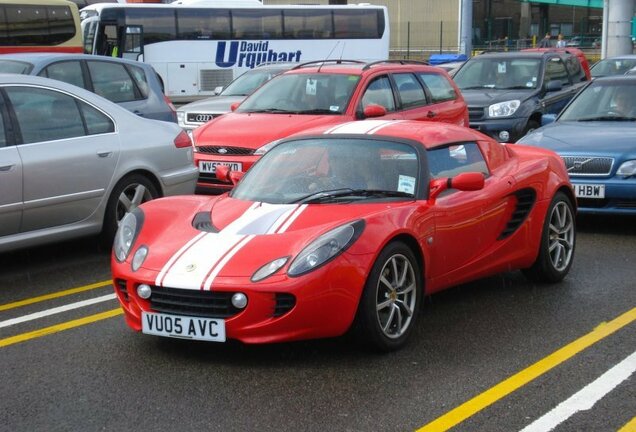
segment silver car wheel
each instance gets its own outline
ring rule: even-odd
[[[150,190],[145,185],[138,183],[133,183],[125,187],[118,197],[117,210],[117,223],[123,218],[126,213],[132,211],[144,202],[152,200],[153,196]]]
[[[550,258],[554,269],[558,271],[563,271],[569,265],[573,255],[575,230],[574,217],[570,208],[565,202],[559,202],[553,209],[550,216],[549,235],[548,245]]]
[[[401,254],[394,254],[386,261],[381,271],[376,290],[376,314],[381,330],[386,337],[393,339],[397,339],[409,328],[414,312],[417,296],[415,272],[409,259]]]

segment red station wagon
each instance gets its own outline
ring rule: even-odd
[[[377,120],[415,120],[444,122],[468,127],[468,110],[460,91],[445,71],[420,62],[400,60],[367,63],[345,60],[312,62],[299,65],[266,83],[232,112],[214,119],[195,130],[193,135],[195,147],[194,159],[200,173],[196,191],[218,193],[231,189],[233,184],[216,179],[216,165],[227,165],[233,171],[246,171],[274,142],[295,133],[319,126],[337,125],[354,120],[373,118]]]

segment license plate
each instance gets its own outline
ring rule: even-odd
[[[229,166],[231,171],[242,171],[242,163],[232,162],[221,162],[203,161],[199,161],[199,172],[206,173],[215,174],[216,166],[221,165],[225,165]]]
[[[590,198],[601,199],[605,198],[605,185],[599,184],[573,184],[575,195],[580,198]]]
[[[221,342],[226,342],[225,325],[225,320],[223,319],[181,316],[157,313],[142,312],[142,332],[146,334],[168,337]]]

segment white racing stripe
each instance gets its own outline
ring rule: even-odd
[[[3,321],[0,322],[0,328],[3,328],[44,317],[83,307],[106,301],[115,299],[116,295],[113,293],[95,298],[77,302],[54,308],[34,313]]]
[[[157,285],[176,288],[189,289],[209,289],[214,279],[233,256],[255,236],[283,232],[306,206],[277,204],[254,203],[239,217],[218,233],[206,233],[191,240],[167,261],[156,280]]]
[[[593,382],[589,384],[578,392],[546,414],[531,424],[524,428],[521,432],[546,432],[552,430],[578,412],[591,409],[595,403],[632,375],[636,370],[636,351],[619,363],[613,367]]]
[[[383,127],[396,122],[393,120],[366,120],[362,121],[357,121],[346,123],[330,129],[324,132],[324,134],[332,134],[336,133],[349,134],[362,134],[375,133],[370,131],[376,131]]]

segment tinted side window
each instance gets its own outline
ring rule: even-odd
[[[0,28],[0,44],[13,46],[18,45],[42,45],[49,46],[62,43],[72,38],[75,34],[75,28],[71,9],[67,6],[51,6],[31,5],[11,4],[0,8],[2,12]]]
[[[229,10],[225,9],[177,9],[178,39],[231,39],[230,14]]]
[[[333,24],[331,11],[326,10],[298,9],[284,10],[284,26],[285,38],[308,39],[319,38],[329,38],[333,37]]]
[[[376,38],[382,35],[384,31],[383,15],[378,10],[338,10],[334,11],[333,19],[334,19],[335,38],[358,38],[362,39],[371,38]]]
[[[71,96],[51,90],[31,87],[7,87],[6,91],[18,121],[22,136],[22,143],[32,143],[84,136],[85,130],[76,100]]]
[[[282,38],[282,12],[279,10],[271,10],[267,11],[243,9],[235,9],[232,13],[232,23],[234,38],[239,39],[257,39],[278,38]]]
[[[114,132],[114,124],[108,117],[101,112],[86,103],[79,102],[84,117],[87,129],[89,135],[108,133]]]
[[[564,65],[559,58],[552,58],[547,61],[546,65],[545,80],[546,83],[550,81],[555,80],[561,81],[562,85],[565,86],[570,84],[568,74]]]
[[[133,25],[139,25],[143,26],[144,36],[144,42],[147,44],[176,39],[176,20],[174,10],[166,9],[139,9],[131,8],[126,11],[126,24]]]
[[[427,153],[430,175],[434,178],[452,177],[465,172],[479,172],[489,175],[487,165],[479,147],[476,143],[462,143],[460,144],[447,146],[430,150]]]
[[[394,74],[393,77],[396,83],[398,89],[398,93],[402,102],[402,107],[405,108],[417,106],[426,104],[427,102],[424,90],[419,82],[413,74],[407,73],[409,74]]]
[[[140,95],[136,95],[134,82],[123,65],[109,62],[87,61],[95,93],[112,101],[118,103],[141,99]]]
[[[574,56],[568,56],[566,60],[566,66],[567,70],[571,77],[573,83],[584,81],[586,81],[585,73],[581,65],[579,60]]]
[[[371,104],[375,104],[383,106],[388,112],[395,111],[395,105],[392,88],[388,76],[383,76],[372,81],[365,91],[365,92],[362,98],[362,109]]]
[[[139,67],[130,65],[126,65],[126,69],[128,70],[134,81],[143,99],[147,98],[149,94],[149,87],[146,75],[143,69]]]
[[[82,70],[79,61],[65,61],[52,64],[47,67],[42,71],[38,75],[66,82],[80,87],[85,88]]]
[[[433,103],[451,100],[455,100],[457,96],[454,88],[444,75],[432,73],[419,73],[418,75],[423,81],[430,92]]]

